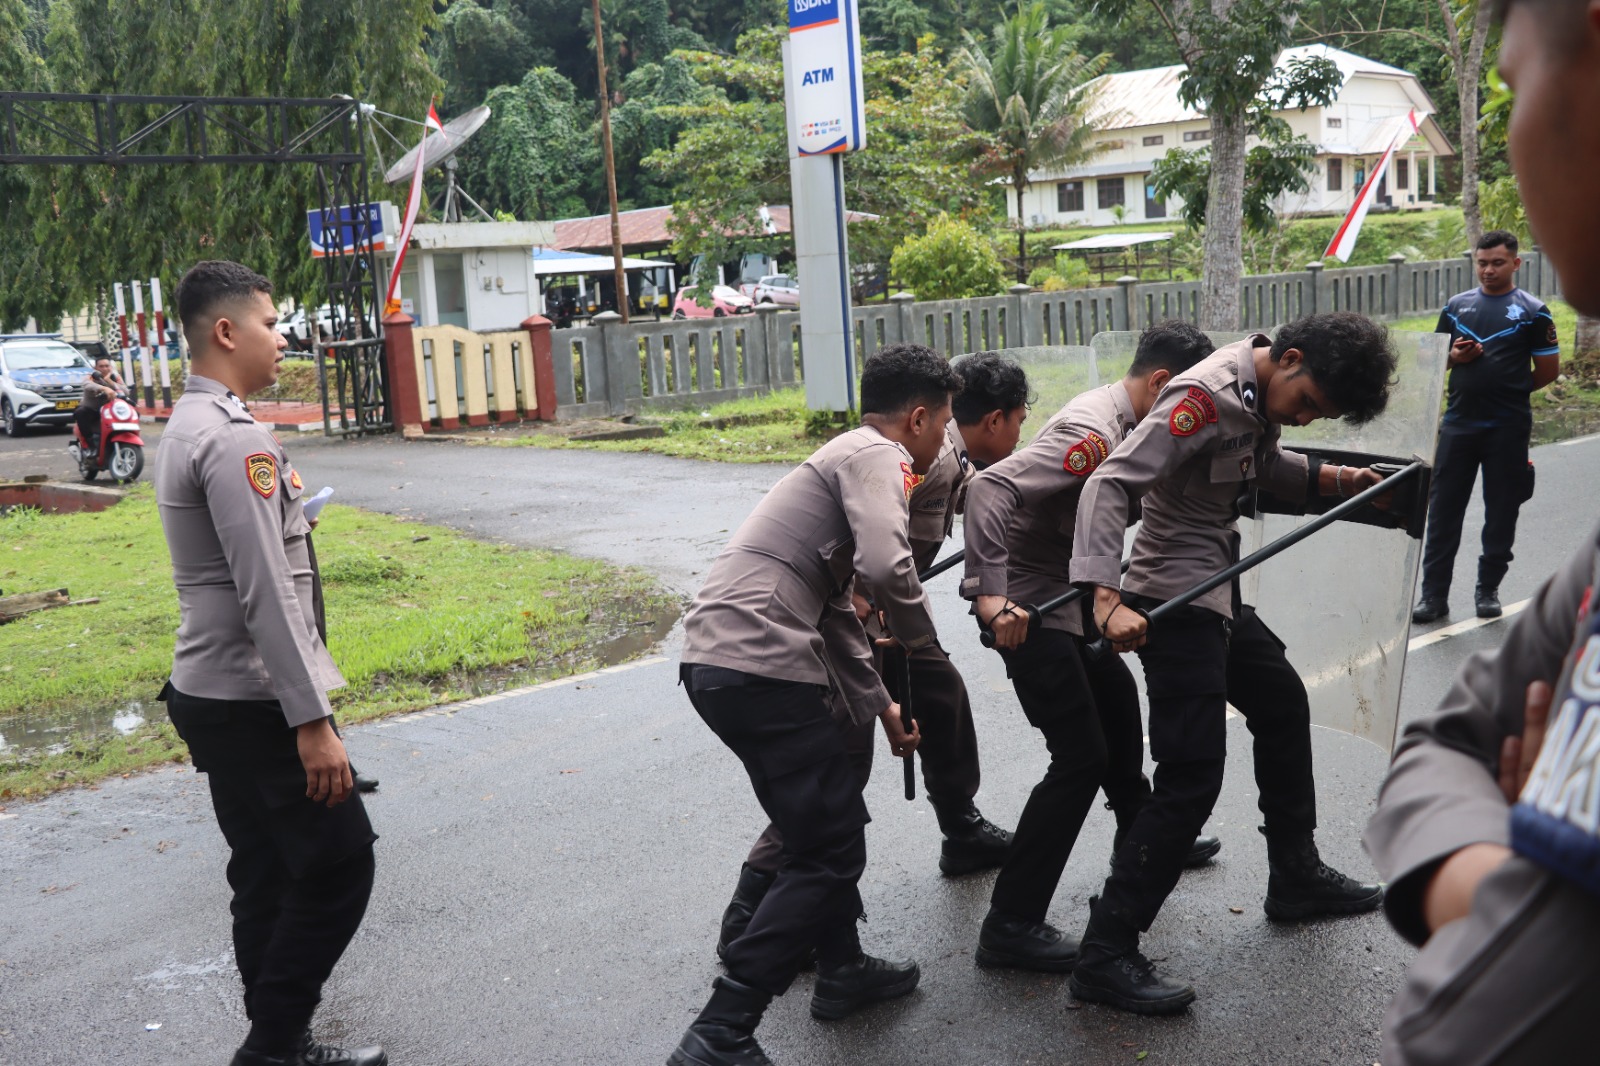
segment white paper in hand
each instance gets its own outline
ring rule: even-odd
[[[324,506],[334,493],[334,488],[325,485],[316,495],[303,499],[303,509],[305,517],[310,521],[316,520]]]

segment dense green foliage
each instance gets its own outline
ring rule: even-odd
[[[929,225],[925,234],[910,237],[893,252],[892,274],[900,284],[924,301],[993,295],[1003,290],[1004,273],[992,240],[965,221],[942,216]]]

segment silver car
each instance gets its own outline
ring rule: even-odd
[[[86,357],[76,348],[60,339],[58,335],[22,334],[0,334],[0,420],[8,437],[18,437],[28,425],[70,425],[81,398],[84,382],[92,368]]]

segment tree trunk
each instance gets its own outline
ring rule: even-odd
[[[1579,314],[1572,355],[1564,369],[1580,386],[1593,387],[1600,382],[1600,319]]]
[[[1014,175],[1017,203],[1018,249],[1017,272],[1017,282],[1023,284],[1027,282],[1028,273],[1026,251],[1026,227],[1024,211],[1024,192],[1026,176],[1024,171],[1020,167]]]
[[[1461,205],[1469,248],[1474,246],[1483,231],[1478,187],[1480,178],[1479,101],[1485,51],[1489,32],[1492,27],[1494,5],[1485,0],[1476,3],[1470,37],[1463,42],[1456,32],[1449,0],[1439,0],[1444,13],[1456,72],[1460,118],[1459,138],[1461,149],[1462,173]]]
[[[1247,130],[1245,115],[1239,114],[1227,115],[1208,105],[1211,127],[1209,188],[1203,244],[1201,328],[1228,331],[1240,329],[1242,323],[1240,302],[1243,271],[1242,240],[1244,180]]]

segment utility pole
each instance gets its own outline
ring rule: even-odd
[[[614,270],[614,281],[618,310],[625,325],[629,319],[629,312],[618,211],[616,182],[609,111],[609,96],[602,34],[600,0],[592,0],[592,6],[599,86],[604,159],[609,202]]]

